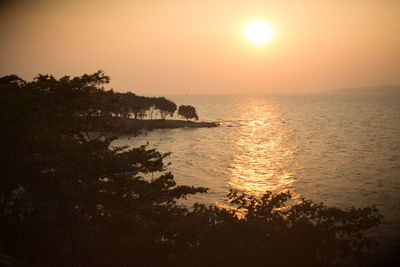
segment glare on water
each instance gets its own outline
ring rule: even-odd
[[[294,148],[286,146],[283,142],[289,138],[288,130],[284,127],[281,119],[282,115],[275,105],[270,101],[260,98],[245,98],[239,106],[238,112],[242,121],[246,121],[246,127],[240,127],[233,141],[233,151],[235,151],[232,162],[229,168],[231,172],[230,180],[228,184],[231,188],[257,195],[264,193],[266,190],[273,191],[280,191],[290,189],[295,179],[294,174],[286,169],[287,164],[294,152]],[[255,114],[260,114],[259,118],[252,120]]]

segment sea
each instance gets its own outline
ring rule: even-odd
[[[327,205],[341,208],[377,206],[384,217],[384,223],[372,233],[382,245],[382,250],[400,251],[400,95],[275,95],[271,96],[215,95],[174,95],[166,97],[172,100],[178,105],[191,105],[195,107],[200,121],[211,121],[221,123],[217,128],[194,128],[162,129],[146,132],[138,136],[128,135],[122,136],[113,143],[114,146],[129,146],[134,147],[145,144],[162,152],[171,152],[171,156],[165,161],[171,163],[167,170],[172,172],[178,184],[208,187],[209,193],[191,196],[185,201],[189,205],[195,202],[225,206],[226,202],[226,194],[230,188],[258,196],[269,190],[275,192],[290,190],[296,199],[304,198]]]

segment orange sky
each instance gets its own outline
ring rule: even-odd
[[[215,93],[225,94],[304,93],[318,92],[345,87],[387,84],[400,84],[400,1],[396,0],[268,1],[203,0],[199,1],[182,0],[156,1],[149,0],[135,1],[116,0],[112,1],[52,1],[10,1],[0,7],[0,76],[14,73],[29,81],[38,73],[53,74],[57,77],[65,75],[77,75],[94,72],[101,69],[111,76],[111,87],[118,91],[132,91],[140,95],[182,93],[186,94]],[[243,35],[243,26],[251,20],[267,20],[275,27],[275,40],[262,47],[257,47],[246,41]]]

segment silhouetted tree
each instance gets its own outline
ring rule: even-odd
[[[155,99],[155,108],[159,110],[161,119],[164,120],[165,120],[166,116],[169,115],[172,117],[177,108],[177,105],[173,102],[163,97],[162,97]]]
[[[27,83],[16,76],[3,77],[0,81],[1,99],[1,111],[0,124],[5,130],[0,132],[1,144],[1,160],[0,165],[2,172],[0,195],[0,233],[1,247],[6,247],[5,252],[31,264],[48,265],[123,265],[124,261],[135,262],[149,262],[158,265],[159,261],[166,262],[166,247],[162,244],[164,220],[168,220],[168,211],[174,207],[175,200],[190,194],[207,191],[207,189],[176,185],[170,173],[164,173],[166,166],[162,161],[169,154],[162,154],[154,150],[149,150],[143,146],[135,149],[119,148],[109,148],[113,139],[102,136],[91,140],[86,133],[94,129],[95,124],[107,124],[111,117],[106,106],[102,85],[109,80],[102,72],[74,78],[64,77],[59,80],[47,75],[40,75],[33,82]],[[152,180],[142,178],[147,173],[159,173],[164,172]],[[148,259],[146,255],[150,255],[150,251],[155,252],[159,251],[157,259]],[[132,251],[137,251],[131,261]]]
[[[178,115],[179,115],[187,119],[187,121],[192,118],[198,120],[198,116],[194,107],[190,105],[180,105],[178,111]]]

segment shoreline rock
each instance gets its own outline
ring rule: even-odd
[[[125,133],[134,133],[140,130],[168,129],[172,129],[189,127],[194,128],[202,128],[206,127],[207,128],[218,127],[220,123],[214,122],[199,122],[179,120],[163,120],[159,119],[155,120],[138,120],[127,118],[114,118],[113,122],[113,126],[118,132]]]

